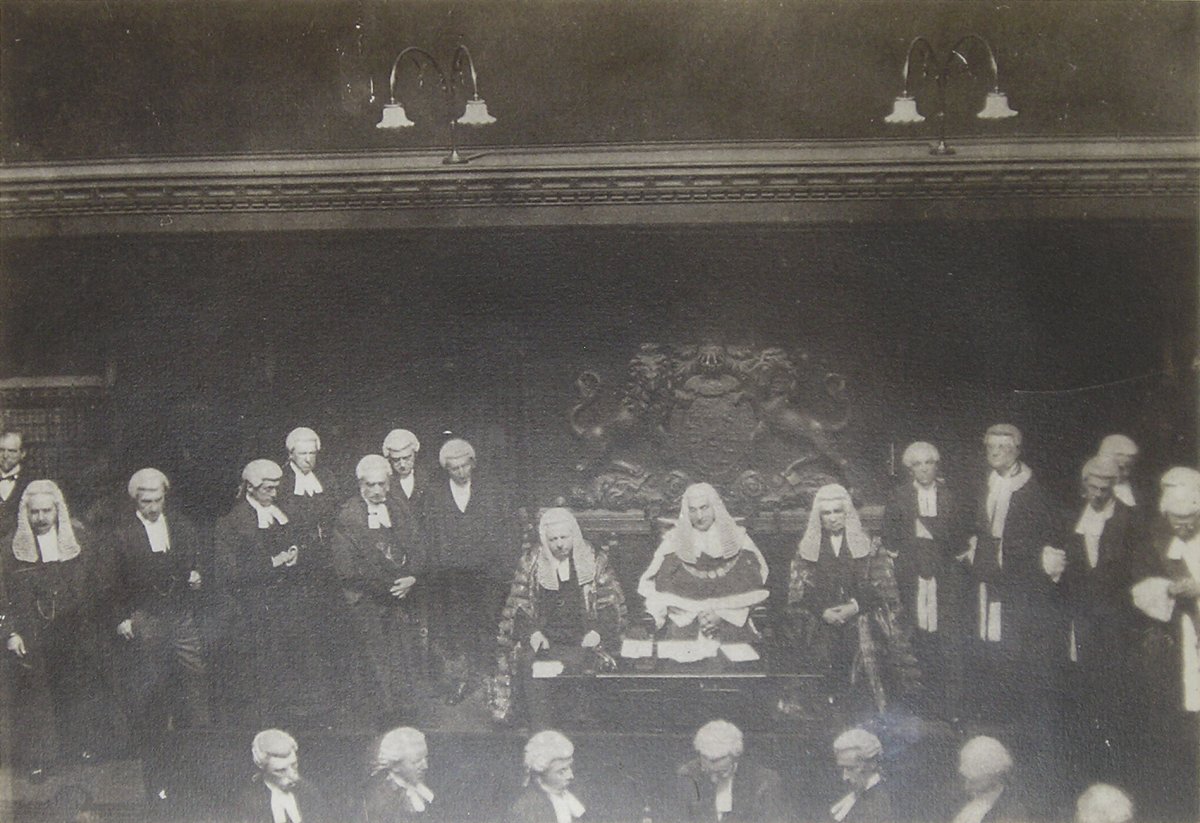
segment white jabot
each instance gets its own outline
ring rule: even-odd
[[[7,501],[13,493],[20,473],[20,466],[16,466],[11,472],[0,476],[0,501]]]
[[[979,639],[989,642],[1001,642],[1001,621],[1002,603],[997,600],[989,600],[987,583],[979,583]]]
[[[170,542],[169,531],[165,514],[160,514],[156,521],[151,521],[145,518],[139,510],[137,516],[144,526],[153,553],[160,553],[167,552],[170,548]]]
[[[247,495],[246,500],[256,512],[259,529],[268,529],[275,523],[283,525],[288,523],[288,518],[276,505],[264,506]]]
[[[367,513],[368,529],[392,528],[392,524],[387,507],[383,504],[371,503],[367,502]]]
[[[411,499],[415,486],[415,471],[408,474],[408,475],[399,479],[399,485],[407,499]]]
[[[569,791],[564,790],[560,793],[546,792],[554,808],[557,823],[571,823],[585,814],[586,809],[580,801]]]
[[[1181,628],[1182,666],[1182,684],[1185,710],[1192,712],[1200,711],[1200,632],[1191,613],[1186,612],[1182,615]],[[1200,532],[1186,542],[1177,537],[1172,540],[1167,553],[1168,559],[1183,560],[1192,579],[1200,581]]]
[[[938,624],[937,597],[937,578],[930,578],[918,577],[918,587],[916,607],[918,627],[922,630],[932,633],[937,632]]]
[[[265,783],[270,792],[270,803],[274,823],[302,823],[302,818],[294,793],[282,790],[271,783]]]
[[[841,823],[853,808],[860,794],[858,790],[849,793],[831,807],[830,814],[837,823]],[[881,781],[881,777],[877,772],[869,780],[866,786],[862,791],[866,791],[872,788]]]
[[[937,517],[937,488],[936,484],[928,487],[924,487],[919,484],[914,483],[917,493],[918,513],[924,517]]]
[[[306,473],[301,471],[294,463],[288,463],[295,476],[294,494],[300,496],[313,496],[318,494],[322,494],[324,490],[315,473],[311,472]]]
[[[42,562],[59,562],[61,559],[57,529],[52,529],[44,535],[37,535],[36,538],[38,549]]]
[[[1115,508],[1114,500],[1109,500],[1105,506],[1099,510],[1090,505],[1085,505],[1075,528],[1075,533],[1083,536],[1089,565],[1092,569],[1097,566],[1099,557],[1099,542],[1107,522],[1113,515]]]
[[[708,530],[694,533],[694,544],[699,554],[713,558],[724,558],[725,548],[722,542],[721,535],[718,529],[711,526]]]
[[[974,798],[967,803],[955,817],[953,823],[981,823],[995,804],[1003,790],[1002,786],[987,793]]]
[[[714,799],[716,812],[718,820],[721,820],[724,816],[732,811],[732,786],[734,774],[721,779],[717,784]]]
[[[1032,475],[1028,468],[1018,462],[1003,476],[994,470],[989,474],[987,484],[986,510],[991,527],[991,537],[1002,539],[1012,494],[1026,484]]]
[[[843,545],[845,534],[844,532],[837,534],[830,534],[830,544],[835,557],[839,557]]]
[[[460,485],[451,480],[450,486],[454,501],[459,511],[465,513],[471,497],[471,483],[469,482],[465,485]]]
[[[1113,490],[1114,497],[1129,507],[1136,507],[1136,500],[1132,486],[1128,481],[1120,482],[1114,485]]]
[[[556,567],[557,575],[559,582],[568,582],[570,579],[570,559],[568,558],[557,562]]]
[[[424,783],[411,784],[397,777],[393,774],[389,774],[388,779],[405,792],[414,811],[420,813],[425,811],[428,804],[433,802],[435,795]]]

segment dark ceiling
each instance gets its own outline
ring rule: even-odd
[[[480,89],[499,123],[465,137],[468,142],[500,146],[567,143],[927,136],[931,122],[898,133],[882,122],[898,89],[905,48],[913,36],[926,35],[943,52],[961,35],[976,31],[994,42],[1003,85],[1020,117],[997,123],[973,119],[985,91],[986,78],[956,75],[949,84],[949,126],[956,134],[1020,135],[1191,135],[1197,132],[1197,4],[1188,2],[860,2],[668,0],[439,0],[316,2],[111,0],[75,2],[17,0],[3,3],[0,155],[8,162],[120,156],[340,150],[425,146],[443,142],[442,128],[429,123],[429,98],[409,104],[418,127],[401,133],[373,129],[377,114],[366,102],[368,76],[381,89],[392,58],[403,46],[417,43],[446,58],[460,39],[470,46],[478,64]],[[923,109],[934,103],[931,82],[918,95]]]

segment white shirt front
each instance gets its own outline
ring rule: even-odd
[[[1113,492],[1114,496],[1123,503],[1131,508],[1137,506],[1132,486],[1128,481],[1120,482],[1114,485]]]
[[[1112,517],[1115,510],[1115,503],[1111,498],[1102,509],[1097,510],[1090,504],[1085,506],[1075,528],[1075,533],[1083,536],[1089,567],[1094,569],[1098,565],[1099,551],[1099,542],[1108,520]]]
[[[144,517],[139,510],[137,516],[144,526],[153,553],[160,553],[167,552],[170,548],[170,538],[165,514],[160,514],[157,520],[151,521]]]
[[[295,476],[294,494],[300,496],[313,496],[324,492],[323,488],[316,475],[311,471],[306,473],[301,471],[294,463],[288,463]]]
[[[919,484],[914,484],[917,491],[918,512],[921,517],[937,517],[937,484],[925,488]]]
[[[460,485],[454,481],[450,481],[450,486],[454,501],[459,511],[465,513],[471,497],[471,482],[464,485]]]
[[[276,505],[264,506],[247,495],[246,500],[256,512],[257,518],[257,525],[259,529],[268,529],[275,523],[283,525],[288,523],[288,518]]]
[[[1183,613],[1181,624],[1182,684],[1184,695],[1184,709],[1190,712],[1200,712],[1200,630],[1191,614]],[[1200,531],[1185,542],[1176,536],[1169,545],[1167,555],[1169,559],[1183,560],[1192,579],[1200,581]]]
[[[843,545],[845,534],[843,531],[842,533],[830,535],[830,544],[835,557],[839,557],[841,549]]]
[[[411,499],[415,488],[415,471],[408,474],[408,475],[399,479],[399,485],[407,499]]]
[[[264,784],[269,788],[271,809],[274,823],[302,823],[302,819],[295,796],[292,792],[285,791],[271,783],[267,782]]]
[[[367,509],[368,529],[392,528],[392,525],[387,507],[383,504],[371,503],[367,502]]]
[[[569,558],[557,562],[556,570],[557,572],[557,576],[560,582],[568,582],[570,579],[570,559]]]
[[[0,501],[7,501],[13,493],[20,473],[21,468],[19,465],[10,472],[0,477]]]
[[[43,562],[58,562],[62,560],[59,545],[57,529],[52,529],[45,534],[36,536],[39,553]]]
[[[556,818],[556,823],[573,823],[574,820],[582,817],[587,810],[582,803],[569,791],[564,790],[560,793],[546,792],[553,806]]]
[[[721,820],[724,816],[732,811],[732,784],[734,775],[731,774],[717,782],[714,801],[718,820]]]

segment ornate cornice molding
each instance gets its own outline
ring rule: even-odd
[[[952,157],[930,157],[924,143],[898,141],[546,147],[479,151],[467,166],[443,166],[435,152],[365,153],[145,159],[0,167],[0,219],[8,236],[244,230],[378,228],[386,227],[779,222],[819,222],[847,219],[896,220],[941,217],[990,218],[1010,216],[1194,217],[1200,197],[1200,144],[1190,139],[961,140]]]

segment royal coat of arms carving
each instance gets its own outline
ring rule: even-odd
[[[692,482],[710,482],[719,489],[731,509],[747,514],[806,506],[816,488],[831,481],[854,485],[855,469],[843,454],[839,441],[851,418],[845,378],[813,361],[807,354],[776,347],[763,348],[706,343],[698,345],[643,344],[628,362],[624,382],[606,381],[595,371],[583,371],[576,380],[580,400],[569,411],[570,425],[588,454],[577,466],[582,481],[574,490],[572,504],[584,508],[618,510],[642,509],[655,515],[675,507],[684,488]]]

